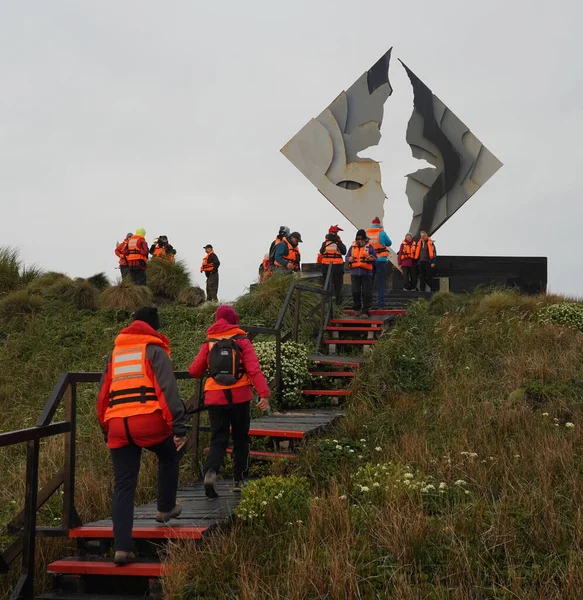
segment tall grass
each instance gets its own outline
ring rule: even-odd
[[[20,258],[18,249],[2,246],[0,249],[0,294],[4,294],[24,287],[36,278],[41,274],[41,270],[34,266],[30,267],[26,267]]]
[[[116,284],[107,288],[102,291],[100,296],[101,306],[105,308],[126,309],[124,310],[133,311],[143,306],[150,306],[153,302],[153,294],[149,287],[145,286],[137,286],[130,282],[122,280]]]
[[[191,286],[190,279],[190,274],[184,261],[178,260],[173,263],[161,260],[153,260],[148,262],[147,273],[147,284],[155,296],[172,300],[178,298],[179,294]]]

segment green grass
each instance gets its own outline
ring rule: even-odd
[[[0,246],[0,295],[5,294],[20,289],[24,287],[38,277],[42,273],[36,266],[26,267],[20,258],[18,250],[10,247]]]
[[[178,260],[173,263],[161,260],[152,260],[148,262],[147,273],[147,284],[154,295],[163,298],[173,300],[177,299],[181,292],[185,291],[191,286],[190,279],[190,274],[184,261]]]

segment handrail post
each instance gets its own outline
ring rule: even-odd
[[[38,487],[38,475],[40,440],[27,441],[27,459],[26,482],[25,513],[24,517],[23,544],[21,576],[11,598],[15,600],[28,600],[34,597],[35,554],[37,501]]]
[[[275,381],[276,399],[278,403],[281,399],[282,388],[281,359],[281,351],[282,347],[281,340],[281,331],[279,328],[276,333],[275,346],[275,358],[276,362],[275,371]]]
[[[300,315],[301,295],[301,289],[296,289],[294,311],[294,315],[292,327],[292,338],[294,342],[298,342],[299,324]]]
[[[74,502],[75,494],[76,447],[76,420],[77,398],[77,385],[75,380],[71,379],[68,392],[65,399],[65,417],[71,426],[70,432],[65,435],[65,451],[63,503],[63,526],[68,530],[80,525]]]
[[[195,412],[192,417],[192,441],[191,439],[192,447],[192,465],[194,473],[199,473],[198,457],[199,449],[200,427],[200,412]],[[195,398],[193,408],[197,409],[201,406],[204,400],[203,395],[203,379],[202,377],[196,381]]]

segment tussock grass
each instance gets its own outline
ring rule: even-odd
[[[206,298],[205,293],[200,287],[196,286],[192,286],[188,288],[183,290],[178,294],[177,301],[179,303],[189,307],[197,307],[204,303]]]
[[[101,306],[104,308],[124,309],[129,311],[133,311],[143,306],[148,306],[153,304],[153,294],[149,287],[145,286],[137,286],[128,281],[121,281],[116,284],[107,288],[101,292],[100,298]]]
[[[35,279],[26,286],[27,291],[34,294],[43,294],[56,283],[60,283],[72,280],[65,274],[51,271],[41,275]]]
[[[27,267],[21,261],[18,250],[10,247],[2,246],[0,249],[0,294],[8,293],[15,290],[22,288],[35,279],[41,274],[41,270],[35,266]]]
[[[457,296],[452,293],[439,291],[439,292],[434,293],[430,300],[428,309],[431,314],[439,316],[448,313],[454,312],[462,305],[462,300],[460,296]]]
[[[25,290],[24,289],[13,291],[4,296],[0,296],[0,312],[4,318],[9,318],[18,315],[31,314],[40,310],[43,305],[43,300]]]
[[[72,306],[80,310],[97,310],[99,303],[99,293],[98,289],[85,280],[81,279],[73,280],[59,279],[45,290],[46,297],[56,301],[62,301],[70,303]]]
[[[110,282],[105,273],[101,272],[87,278],[85,279],[88,283],[96,288],[100,291],[102,291],[110,286]]]
[[[166,299],[175,300],[182,291],[186,290],[191,286],[190,279],[190,274],[184,261],[178,260],[173,263],[161,260],[153,260],[148,262],[147,271],[147,284],[155,296],[159,296]]]

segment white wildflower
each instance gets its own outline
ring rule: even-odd
[[[342,450],[342,446],[340,445],[336,445],[336,449],[341,450]]]
[[[362,486],[361,484],[360,489],[360,491],[366,493],[370,491],[370,488],[367,486]]]
[[[341,500],[346,500],[347,498],[347,496],[346,495],[342,495],[338,498]]]
[[[375,451],[379,452],[383,449],[380,446],[376,446],[378,447],[375,447]]]
[[[408,472],[404,474],[405,479],[412,479],[414,478],[414,474]]]
[[[549,415],[549,413],[547,412],[543,412],[542,415],[544,417],[548,417]]]
[[[378,482],[374,482],[373,485],[373,487],[377,488],[381,486],[380,485]]]
[[[365,443],[367,440],[363,438],[361,439],[360,440],[361,443]]]
[[[448,485],[444,482],[440,482],[439,485],[439,489],[442,490],[446,488],[447,486]]]
[[[462,486],[466,485],[466,482],[464,480],[460,479],[459,479],[455,481],[455,485]]]
[[[568,423],[565,423],[565,427],[571,429],[575,427],[574,423],[570,422],[566,422]]]

